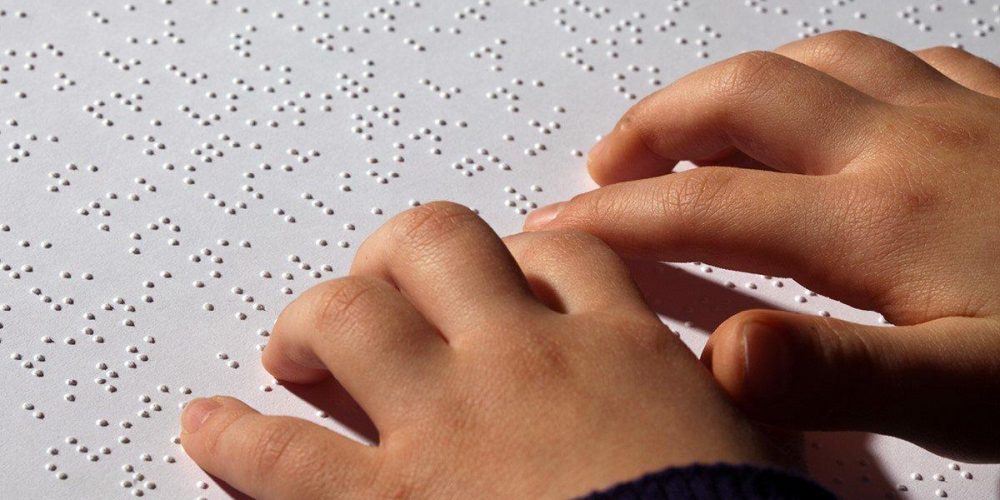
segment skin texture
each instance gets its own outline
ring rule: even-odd
[[[720,462],[788,465],[798,449],[780,445],[739,412],[703,365],[648,309],[618,256],[595,236],[569,231],[523,233],[502,240],[469,209],[441,201],[405,212],[384,225],[359,248],[350,276],[320,284],[298,297],[279,317],[262,359],[266,369],[281,380],[304,384],[322,381],[332,374],[365,411],[378,430],[378,444],[372,448],[349,440],[313,423],[288,417],[264,416],[235,399],[220,397],[190,401],[182,416],[182,445],[199,466],[245,493],[257,498],[458,497],[564,498],[579,495],[673,465]]]
[[[745,311],[725,321],[713,334],[701,359],[743,410],[759,421],[795,429],[866,430],[903,437],[938,453],[969,461],[1000,461],[1000,295],[1000,67],[952,47],[910,52],[883,40],[852,32],[835,32],[785,45],[774,52],[748,52],[691,74],[637,103],[589,153],[589,171],[602,188],[532,212],[526,230],[581,230],[597,236],[622,255],[670,261],[702,261],[724,267],[793,278],[813,290],[860,308],[877,310],[898,327],[883,328],[775,311]],[[701,168],[671,174],[677,160],[691,160]]]

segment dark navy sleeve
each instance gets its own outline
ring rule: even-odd
[[[783,470],[746,465],[717,464],[713,465],[695,465],[667,469],[646,475],[629,482],[621,483],[603,491],[595,492],[583,498],[589,500],[746,500],[835,499],[834,495],[805,476]]]

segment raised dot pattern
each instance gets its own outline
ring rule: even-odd
[[[89,0],[77,3],[0,0],[0,248],[0,397],[7,425],[0,467],[17,480],[0,482],[3,497],[224,496],[224,489],[189,463],[176,434],[179,412],[190,398],[220,393],[235,395],[270,413],[291,413],[361,439],[336,422],[332,412],[300,401],[258,366],[275,317],[298,292],[347,271],[355,248],[394,213],[437,199],[452,199],[473,208],[502,233],[515,232],[529,211],[592,187],[584,169],[586,151],[630,105],[683,74],[724,57],[838,29],[858,29],[890,38],[910,48],[952,44],[997,60],[1000,6],[994,1],[747,0],[727,5],[689,0],[597,2],[586,0],[380,0],[343,3],[331,0],[149,1]],[[894,439],[875,436],[809,434],[806,440],[810,467],[822,482],[844,497],[902,496],[980,498],[996,495],[1000,467],[952,463]],[[697,351],[704,346],[705,332],[738,310],[762,305],[874,324],[886,322],[876,313],[853,310],[780,277],[752,275],[693,263],[651,266],[639,281],[668,327]]]

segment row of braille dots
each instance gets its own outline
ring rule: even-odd
[[[109,217],[113,214],[108,208],[102,208],[101,202],[93,201],[85,207],[78,209],[77,213],[82,216],[88,216],[91,214],[90,210],[100,210],[100,214],[104,217]],[[110,232],[111,228],[109,224],[105,223],[100,223],[97,227],[98,230],[105,232]],[[137,202],[141,199],[137,193],[131,193],[126,197],[131,201]],[[107,199],[112,200],[118,199],[118,193],[110,192],[106,194]],[[128,252],[138,255],[140,252],[137,247],[131,247]],[[136,178],[137,184],[145,184],[145,178]]]
[[[147,479],[143,473],[138,472],[130,463],[122,466],[123,473],[130,474],[128,478],[123,480],[119,483],[122,488],[129,489],[131,494],[138,497],[144,496],[146,490],[155,490],[157,486],[155,482]],[[175,459],[168,455],[163,458],[168,463],[174,463]],[[145,455],[139,457],[144,460]]]
[[[961,471],[961,466],[958,464],[953,462],[948,464],[948,468],[953,471],[959,472],[959,476],[966,480],[972,480],[973,476],[971,472],[967,471]],[[923,481],[924,479],[923,475],[918,472],[912,472],[909,477],[912,481]],[[939,488],[934,491],[936,496],[943,498],[949,497],[946,489]],[[934,474],[931,478],[935,481],[942,482],[946,482],[947,478],[942,474]],[[904,492],[910,491],[907,485],[901,483],[897,485],[897,491]]]
[[[327,205],[325,201],[318,199],[311,193],[306,192],[301,194],[302,199],[307,201],[311,205],[319,210],[323,213],[327,215],[334,215],[335,212],[333,208]],[[342,174],[346,174],[346,172],[342,172]],[[345,186],[349,188],[349,186]]]
[[[641,26],[627,19],[623,19],[610,26],[609,30],[614,33],[620,33],[627,31],[634,35],[629,38],[629,43],[633,45],[643,45],[643,39],[641,35],[643,32]],[[639,13],[634,13],[634,17],[638,20],[645,19],[645,14]]]
[[[28,240],[22,240],[17,241],[17,245],[24,248],[27,248],[31,246],[31,242]],[[41,248],[48,249],[52,248],[52,243],[47,241],[41,241]],[[0,227],[0,232],[10,232],[10,226],[6,224],[2,224]],[[10,277],[17,279],[14,275]]]
[[[321,34],[313,37],[313,43],[317,45],[322,49],[331,52],[336,50],[336,46],[330,41],[336,37],[331,33],[325,32]]]
[[[175,44],[184,44],[185,40],[170,29],[176,26],[176,22],[170,19],[166,19],[162,23],[169,29],[163,33],[163,37],[164,36],[168,38]]]
[[[104,16],[98,11],[94,10],[89,10],[86,14],[97,22],[101,24],[107,24],[110,22],[108,18]]]
[[[234,32],[229,35],[235,41],[229,45],[230,50],[235,52],[242,57],[247,58],[251,57],[252,54],[248,48],[254,43],[248,36],[244,36],[243,34]],[[244,28],[247,32],[256,32],[256,26],[249,25]]]
[[[216,354],[216,358],[220,360],[224,361],[229,368],[236,369],[240,367],[239,361],[230,358],[228,354],[224,352],[220,352]]]
[[[89,447],[80,443],[77,438],[70,436],[63,441],[68,445],[74,446],[77,452],[91,462],[98,462],[100,459],[100,455],[109,455],[113,452],[110,448],[105,446],[98,449],[96,453],[91,451]],[[45,469],[51,472],[57,472],[56,479],[65,480],[69,476],[64,472],[58,472],[58,466],[53,462],[49,462],[45,464]],[[53,446],[46,448],[46,454],[54,457],[60,455],[60,448]]]
[[[115,123],[100,110],[106,106],[106,102],[102,100],[98,99],[89,104],[85,105],[83,108],[84,111],[91,114],[94,119],[101,121],[101,123],[107,127],[112,127]]]
[[[300,270],[308,272],[311,277],[315,279],[320,279],[323,275],[313,265],[308,262],[302,260],[300,256],[293,254],[287,257],[288,262],[297,266]],[[326,264],[321,267],[323,272],[332,273],[333,269],[332,265]],[[342,248],[347,248],[351,245],[345,240],[338,241],[338,246]],[[283,279],[290,280],[295,278],[291,273],[285,272],[282,276]],[[350,223],[346,223],[343,228],[348,231],[353,231],[355,226]],[[317,243],[320,246],[326,246],[329,244],[323,244],[323,240],[318,240]],[[286,290],[282,289],[283,293]]]
[[[21,367],[29,372],[36,377],[44,377],[44,370],[40,368],[40,363],[44,363],[46,361],[46,357],[41,354],[37,354],[32,357],[32,359],[27,359],[18,352],[12,352],[9,358],[14,361],[21,361]],[[28,410],[34,409],[26,406],[23,409]]]
[[[75,86],[76,82],[67,78],[65,73],[61,72],[56,72],[55,77],[62,80],[62,84],[56,84],[53,89],[59,91],[65,90],[65,86]],[[42,46],[47,50],[55,57],[63,57],[63,52],[50,43],[46,43]],[[37,68],[33,62],[28,62],[23,65],[23,69],[32,73]],[[27,51],[23,55],[29,59],[37,59],[38,53],[34,51]],[[17,51],[9,48],[4,54],[13,58],[17,55]],[[10,71],[10,65],[0,65],[0,72],[6,73]],[[0,78],[0,85],[8,84],[7,78]],[[27,93],[19,92],[16,95],[20,98],[25,98]]]
[[[418,79],[419,84],[424,86],[429,90],[437,94],[441,99],[449,99],[454,95],[461,94],[462,91],[460,87],[453,86],[446,89],[426,78]]]
[[[427,151],[430,154],[437,156],[443,153],[439,144],[444,141],[443,137],[427,127],[421,127],[410,134],[406,137],[412,141],[419,141],[426,138],[433,143]],[[434,125],[441,127],[448,127],[448,121],[442,118],[434,119]],[[406,161],[404,157],[399,154],[394,154],[391,160],[397,163],[402,163]],[[406,144],[401,142],[394,142],[392,145],[393,149],[401,150],[406,149]],[[462,119],[454,123],[459,128],[465,128],[470,125]],[[370,165],[378,164],[378,158],[370,157],[365,160]],[[382,183],[381,181],[375,181]]]
[[[115,56],[108,50],[103,50],[99,52],[100,56],[105,58],[108,62],[117,66],[121,71],[129,71],[134,67],[142,65],[141,60],[135,58],[131,58],[127,61],[122,61],[119,57]]]
[[[227,112],[235,112],[239,109],[235,105],[230,102],[224,106]],[[208,98],[213,100],[218,99],[219,96],[217,92],[213,91],[209,91],[204,95]],[[231,93],[226,93],[225,98],[231,101],[235,101],[239,99],[239,97],[237,94],[230,92]]]
[[[370,34],[371,30],[365,26],[358,26],[356,30],[358,33],[365,34]],[[285,15],[279,11],[273,11],[271,17],[278,20],[284,19]],[[290,29],[295,32],[303,32],[305,28],[299,24],[293,24]],[[343,52],[350,53],[354,53],[354,48],[348,44],[340,48]],[[337,29],[343,32],[350,32],[350,27],[349,26],[342,24],[337,27]],[[324,11],[317,14],[320,19],[328,19],[330,15]],[[256,27],[248,26],[248,28],[254,28],[250,31],[256,31]],[[241,7],[240,9],[245,9],[245,7]],[[241,11],[244,13],[247,11],[243,10]],[[390,32],[394,30],[386,30]],[[420,50],[423,50],[422,45]]]
[[[614,85],[614,90],[622,95],[629,100],[635,100],[638,96],[634,93],[629,91],[627,87],[621,83]],[[661,85],[661,81],[657,76],[660,71],[658,67],[650,66],[646,69],[652,76],[648,82],[651,86],[658,87]],[[619,72],[614,72],[611,76],[614,81],[619,82],[623,82],[627,80],[627,73]],[[629,64],[626,68],[627,72],[636,73],[640,73],[641,69],[636,64]]]
[[[352,113],[351,119],[360,123],[351,127],[351,132],[357,135],[362,139],[366,141],[373,141],[373,135],[368,131],[374,127],[374,123],[366,119],[365,116],[359,113]],[[399,126],[400,120],[392,115],[399,114],[401,110],[396,106],[389,106],[386,111],[381,110],[377,105],[369,104],[366,109],[377,114],[377,116],[393,127]],[[402,159],[396,161],[402,162]]]
[[[508,90],[506,87],[498,86],[492,91],[487,93],[486,97],[490,99],[499,99],[499,95],[504,95],[511,102],[507,107],[507,111],[511,113],[519,113],[520,109],[515,103],[520,100],[520,96]],[[531,81],[531,86],[538,88],[546,87],[544,81],[535,79]],[[520,87],[525,85],[525,81],[520,78],[512,78],[511,83],[516,86]],[[544,127],[537,125],[531,125],[536,128],[544,134]],[[560,128],[555,126],[550,125],[549,129],[556,128]]]
[[[209,276],[213,279],[219,279],[222,277],[222,273],[217,270],[209,270]],[[194,263],[198,263],[202,262],[201,256],[197,254],[191,254],[188,259]],[[204,281],[200,280],[196,280],[191,283],[194,288],[204,288],[206,285]],[[253,248],[250,242],[246,240],[241,240],[238,245],[243,248]],[[213,253],[210,248],[203,248],[200,254],[207,256],[211,256]],[[218,244],[225,247],[230,245],[229,240],[219,240]],[[217,255],[212,260],[219,264],[223,263],[223,259]],[[166,270],[163,273],[169,274]]]
[[[68,87],[72,87],[76,86],[76,81],[68,77],[68,75],[64,72],[61,71],[54,74],[54,78],[58,79],[60,81],[52,86],[54,91],[60,92],[64,91]]]
[[[155,155],[156,150],[166,150],[166,144],[157,141],[154,135],[147,134],[141,139],[149,144],[142,149],[143,154],[150,156]],[[130,133],[122,135],[123,140],[130,142],[136,139],[134,135]],[[148,184],[146,186],[147,191],[155,192],[155,186]],[[146,184],[144,180],[141,184]]]
[[[602,16],[612,13],[609,7],[603,6],[595,8],[592,8],[584,4],[582,0],[571,0],[567,3],[575,8],[578,12],[587,16],[595,20],[601,19]],[[566,10],[561,7],[557,7],[552,10],[557,14],[565,14]]]
[[[802,293],[795,295],[792,300],[797,303],[801,304],[809,302],[810,298],[818,297],[816,293],[810,290],[803,290]],[[758,275],[763,279],[769,283],[773,288],[785,288],[785,283],[782,279],[767,275]],[[714,273],[715,269],[711,266],[698,262],[691,263],[700,269],[703,273],[710,274]],[[744,283],[744,288],[751,291],[759,289],[757,283],[752,281],[748,281]],[[727,288],[734,289],[738,286],[732,281],[727,281],[724,284]],[[825,317],[830,317],[831,315],[827,310],[821,310],[816,313]]]
[[[35,287],[29,291],[34,295],[38,296],[41,303],[49,304],[52,311],[59,312],[63,310],[63,305],[70,306],[75,304],[75,300],[71,297],[63,297],[61,303],[53,301],[51,297],[43,293],[42,289]],[[21,266],[21,271],[27,273],[33,272],[32,266],[28,265]],[[18,280],[19,276],[10,276]],[[3,267],[7,267],[5,264]]]
[[[365,94],[369,93],[369,88],[347,74],[343,72],[339,72],[334,75],[339,80],[346,81],[346,83],[339,83],[336,88],[343,95],[349,98],[354,99],[359,98],[360,94]],[[365,78],[374,78],[374,74],[368,70],[362,73]],[[401,91],[394,92],[394,97],[401,99],[406,97]],[[321,97],[325,100],[332,100],[332,95],[324,92]],[[323,106],[322,110],[328,112],[332,110],[329,106]]]
[[[19,10],[9,13],[4,9],[0,9],[0,17],[6,17],[9,15],[16,18],[23,19],[28,17],[28,14],[26,12]]]
[[[564,17],[567,13],[566,9],[562,7],[556,7],[552,10],[557,17],[554,21],[555,25],[561,28],[568,33],[575,33],[577,30],[577,26],[571,23]],[[600,19],[601,17],[600,13],[596,11],[591,11],[590,17],[593,19]],[[587,7],[588,11],[589,7]]]
[[[428,150],[429,154],[437,156],[443,153],[440,145],[443,141],[443,137],[427,127],[421,127],[415,131],[410,133],[407,137],[410,141],[419,141],[425,138],[431,142],[431,146]],[[398,154],[393,156],[393,160],[398,163],[403,163],[405,160],[403,156]],[[400,142],[393,143],[394,148],[400,150],[405,149],[405,144]],[[443,119],[439,119],[434,122],[440,126],[446,126],[447,122]],[[377,163],[377,157],[373,163],[370,158],[368,164]],[[462,124],[458,126],[464,127]]]
[[[469,20],[486,21],[487,19],[486,15],[482,12],[471,6],[467,6],[456,12],[453,15],[455,19],[460,21],[465,20]],[[487,1],[486,3],[487,7],[489,4]]]
[[[914,5],[910,5],[905,8],[897,12],[897,16],[921,31],[926,32],[931,31],[932,27],[917,16],[920,11],[918,7]],[[943,8],[938,2],[930,5],[930,10],[933,12],[939,12],[943,10]]]
[[[497,50],[489,46],[482,46],[471,52],[470,55],[473,59],[479,59],[488,58],[494,61],[498,61],[503,59],[503,54]],[[493,72],[503,72],[503,67],[496,62],[489,67]],[[494,45],[499,47],[507,44],[506,39],[500,38],[494,39]]]
[[[350,243],[346,240],[338,240],[336,245],[341,248],[350,248]],[[356,226],[352,223],[346,223],[342,226],[345,231],[356,231]],[[317,246],[326,247],[330,244],[328,240],[324,239],[318,239],[316,242]],[[322,267],[325,272],[333,272],[332,266],[326,265]],[[315,278],[320,278],[321,276],[318,271],[312,271],[310,274]],[[264,276],[262,271],[262,277],[270,277],[268,276]]]
[[[233,287],[231,290],[234,295],[238,295],[242,301],[248,304],[253,304],[253,309],[257,311],[265,311],[266,307],[261,303],[255,303],[255,298],[251,295],[245,292],[242,287]],[[215,311],[215,306],[211,303],[203,303],[203,309],[208,312],[212,312]],[[238,312],[234,314],[238,320],[246,320],[248,316],[242,312]]]
[[[216,149],[214,144],[209,142],[203,142],[200,147],[196,147],[191,150],[190,155],[198,157],[204,163],[212,163],[214,158],[221,158],[225,156],[225,153],[220,149]]]
[[[705,36],[705,38],[698,37],[691,41],[690,41],[685,37],[677,37],[674,42],[679,45],[685,45],[692,44],[700,48],[695,54],[698,58],[708,58],[709,54],[705,48],[709,45],[708,38],[721,38],[721,33],[713,30],[709,25],[701,24],[698,28]]]
[[[488,149],[484,148],[479,148],[476,153],[485,159],[484,161],[478,162],[470,156],[465,156],[450,165],[452,169],[459,172],[466,177],[470,177],[474,176],[474,172],[481,172],[485,170],[484,163],[492,163],[496,165],[498,169],[505,171],[511,170],[511,166],[507,163],[502,161],[500,157],[490,153]],[[510,141],[514,139],[511,135]]]
[[[14,141],[9,143],[7,148],[11,150],[11,155],[8,155],[7,160],[10,163],[16,163],[31,156],[31,152],[25,146],[18,142]],[[27,141],[34,142],[38,141],[39,137],[35,134],[28,134],[24,136]],[[59,142],[58,136],[50,135],[46,137],[49,142],[55,143]],[[59,178],[57,174],[54,178]],[[68,185],[67,181],[64,185]],[[52,191],[51,187],[49,190]]]
[[[537,203],[533,201],[529,201],[526,195],[517,191],[514,187],[510,186],[504,187],[504,192],[511,196],[505,201],[505,205],[513,210],[517,215],[524,215],[538,207]],[[538,185],[531,185],[529,189],[533,192],[542,192],[542,187]]]
[[[192,107],[188,105],[181,105],[177,107],[179,111],[186,114],[191,119],[195,121],[202,126],[211,126],[213,122],[217,122],[221,120],[221,116],[217,113],[213,113],[207,116],[203,117],[201,113],[192,109]]]
[[[594,72],[594,66],[583,59],[582,55],[584,51],[582,47],[574,45],[567,50],[561,51],[561,56],[571,61],[579,67],[583,71],[590,72]],[[596,44],[596,39],[588,38],[588,44],[590,40],[594,40]]]
[[[986,20],[978,17],[975,17],[970,20],[971,24],[975,27],[973,31],[973,35],[979,37],[985,37],[987,34],[995,31],[994,24],[1000,25],[1000,4],[994,4],[993,9],[992,7],[993,12],[999,14],[993,18],[993,24],[989,24]]]
[[[767,0],[745,0],[743,5],[754,9],[759,14],[766,14],[770,11],[766,3]],[[781,15],[788,15],[788,9],[782,6],[778,6],[773,9],[774,13]]]
[[[159,403],[155,402],[149,394],[143,394],[138,397],[140,403],[142,403],[147,406],[135,412],[141,418],[150,418],[153,413],[161,412],[163,408]],[[162,384],[157,387],[158,392],[165,394],[170,394],[170,387]],[[187,387],[179,387],[180,394],[186,395],[190,395],[192,391]],[[105,427],[109,425],[107,420],[101,419],[97,422],[100,427]],[[183,409],[185,403],[183,402],[177,404],[179,408]]]
[[[386,32],[393,33],[396,31],[395,27],[392,23],[396,20],[396,16],[385,8],[379,6],[377,7],[373,7],[368,11],[364,13],[364,18],[374,20],[380,18],[385,22],[382,29]],[[329,14],[324,11],[320,13],[320,18]]]
[[[200,72],[190,75],[187,72],[180,68],[175,64],[167,64],[165,67],[166,70],[172,73],[177,77],[183,80],[190,85],[196,85],[200,82],[208,79],[208,75],[204,73]]]

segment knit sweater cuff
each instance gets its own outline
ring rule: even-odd
[[[588,500],[743,500],[834,499],[834,495],[811,480],[801,475],[777,469],[745,465],[733,465],[727,464],[705,465],[696,464],[684,467],[670,468],[643,476],[632,481],[621,483],[606,490],[592,493],[584,498]]]

